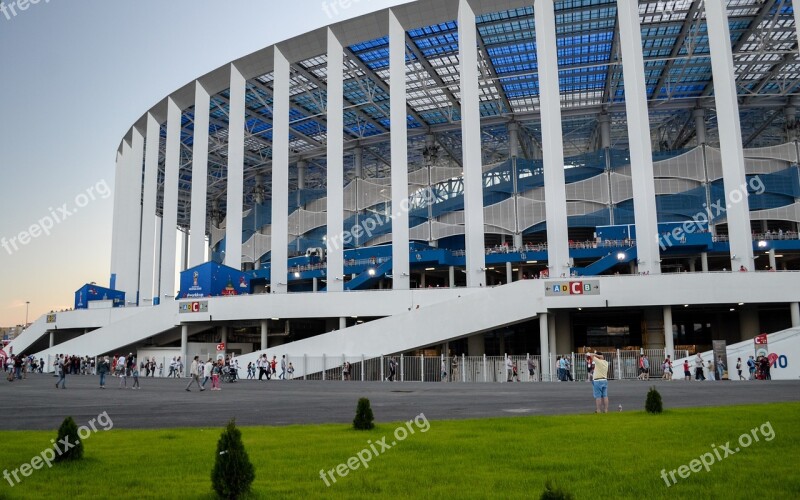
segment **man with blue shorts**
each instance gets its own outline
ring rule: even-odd
[[[609,405],[608,398],[607,376],[608,370],[608,363],[600,353],[587,353],[587,360],[594,363],[594,370],[592,383],[594,396],[596,403],[596,413],[607,413]]]

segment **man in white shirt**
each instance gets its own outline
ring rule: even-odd
[[[199,388],[201,392],[205,390],[201,385],[199,378],[199,356],[195,356],[191,364],[190,369],[190,381],[185,390],[190,392],[191,390],[190,388],[193,383],[196,383]]]

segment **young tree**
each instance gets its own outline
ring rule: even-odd
[[[360,398],[358,402],[356,413],[353,423],[353,427],[357,430],[369,430],[374,428],[374,418],[369,399],[367,398]]]
[[[212,487],[220,498],[234,500],[249,492],[255,477],[254,467],[250,461],[241,439],[241,431],[235,426],[235,419],[231,419],[221,435],[217,445],[215,464],[211,475]]]
[[[66,417],[59,428],[56,443],[63,452],[55,457],[55,462],[79,460],[83,457],[83,444],[78,435],[78,428],[72,417]]]

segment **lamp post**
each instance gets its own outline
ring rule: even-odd
[[[28,317],[29,307],[30,301],[26,301],[26,315],[24,329],[26,329],[28,325]]]

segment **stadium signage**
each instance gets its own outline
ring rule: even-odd
[[[588,281],[549,282],[545,284],[545,296],[550,297],[570,296],[593,295],[600,295],[600,280],[590,280]]]
[[[179,313],[183,314],[190,313],[203,313],[208,312],[208,301],[197,301],[195,302],[184,302],[179,304]]]

